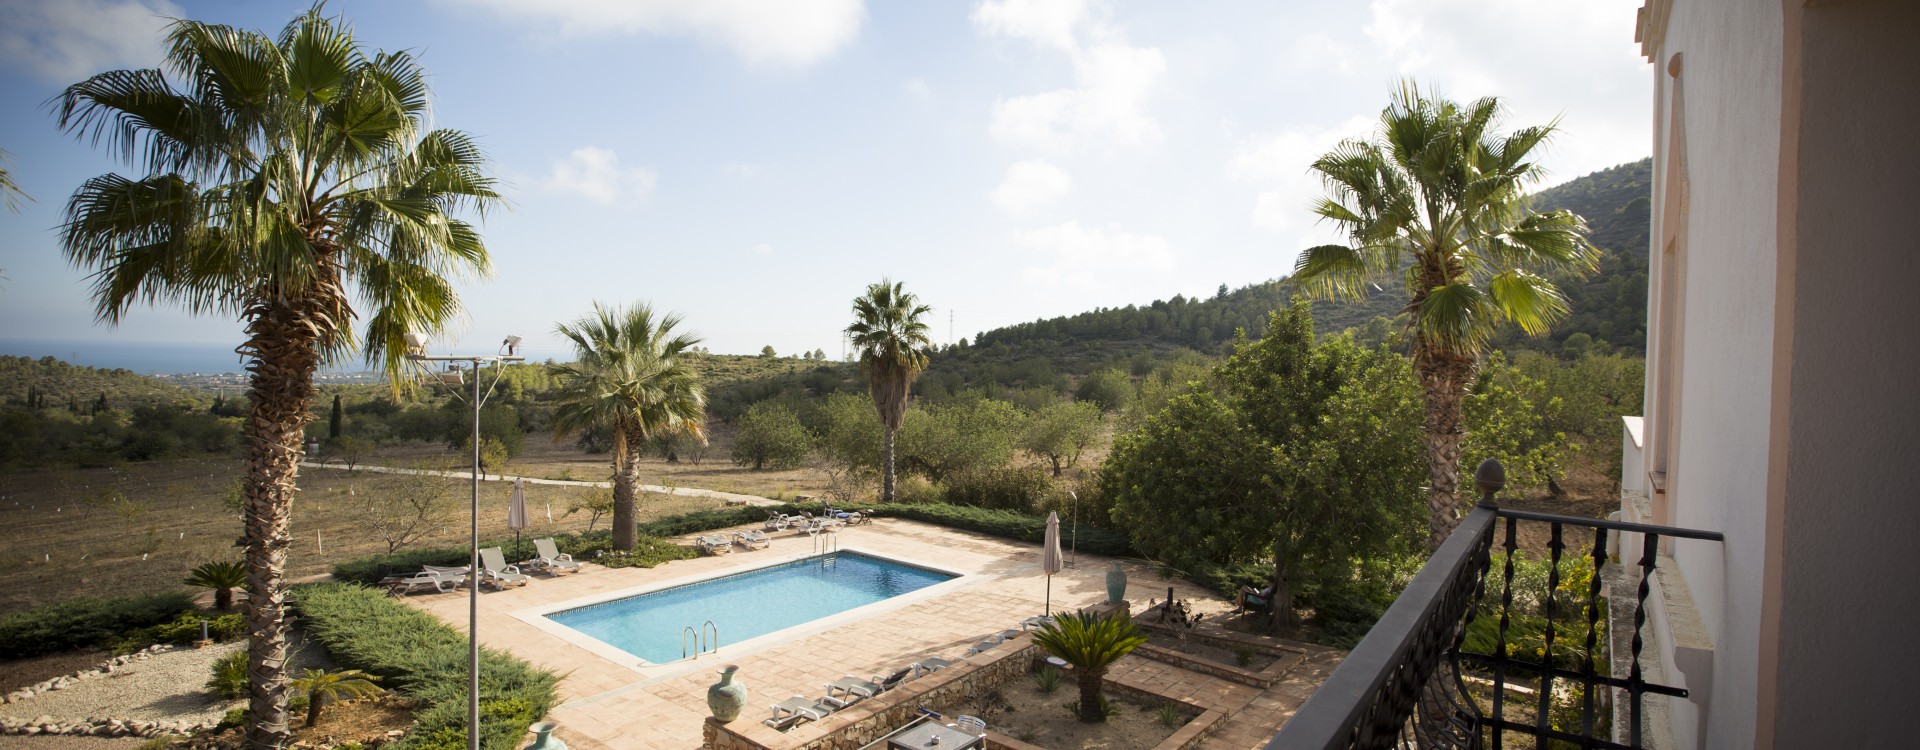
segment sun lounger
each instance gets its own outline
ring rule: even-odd
[[[547,538],[533,541],[538,555],[530,562],[531,568],[553,574],[565,572],[578,572],[581,568],[580,563],[572,559],[570,555],[559,552],[553,539]]]
[[[911,667],[915,672],[916,677],[928,673],[953,666],[953,662],[939,657],[932,657],[915,663]]]
[[[1052,616],[1045,615],[1029,617],[1021,622],[1022,630],[1041,628],[1053,624],[1055,621]]]
[[[430,568],[405,576],[389,576],[381,581],[390,594],[397,595],[409,594],[421,588],[430,588],[439,593],[445,593],[457,589],[465,579],[465,568],[437,569],[449,572],[443,573]]]
[[[480,549],[482,582],[493,584],[496,588],[504,588],[510,585],[523,587],[530,578],[521,573],[517,567],[505,563],[503,550],[498,547]]]
[[[771,717],[762,723],[777,729],[783,729],[799,721],[808,720],[818,720],[824,718],[834,710],[833,706],[802,696],[794,696],[786,700],[770,705]]]
[[[822,701],[837,708],[845,708],[860,700],[873,697],[882,691],[881,684],[849,675],[826,685],[827,693]]]
[[[731,539],[723,534],[710,534],[697,537],[695,541],[696,547],[706,554],[713,555],[729,554],[732,550],[733,543]]]
[[[737,532],[733,535],[736,542],[750,550],[764,549],[770,546],[771,540],[765,533],[749,530],[750,531]]]

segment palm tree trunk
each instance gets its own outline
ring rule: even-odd
[[[1094,670],[1081,668],[1076,670],[1080,693],[1078,712],[1080,720],[1084,722],[1103,722],[1106,717],[1101,708],[1102,686],[1104,670]]]
[[[222,587],[215,590],[215,606],[217,610],[224,611],[231,610],[233,601],[232,588]]]
[[[882,503],[888,503],[895,502],[895,438],[896,430],[889,426],[884,432],[883,487]]]
[[[1424,440],[1430,475],[1427,497],[1430,515],[1429,552],[1437,550],[1459,521],[1459,463],[1466,431],[1463,413],[1464,396],[1476,373],[1477,363],[1473,357],[1442,351],[1423,342],[1416,342],[1416,366],[1421,381],[1425,406]]]
[[[246,475],[244,486],[247,578],[247,617],[249,636],[249,705],[248,746],[257,750],[281,749],[291,740],[287,707],[290,689],[285,677],[288,623],[285,608],[285,569],[290,539],[289,528],[305,426],[311,421],[312,377],[319,363],[315,315],[282,295],[255,304],[246,312],[248,340],[239,350],[248,356],[250,413],[244,427]]]
[[[310,700],[306,720],[306,724],[309,728],[316,726],[321,716],[323,706],[325,699],[325,694],[316,692],[310,696]]]
[[[637,531],[635,515],[637,487],[639,483],[639,461],[645,445],[645,437],[636,429],[629,429],[624,441],[614,483],[614,498],[612,516],[612,546],[615,551],[630,551],[635,547]]]

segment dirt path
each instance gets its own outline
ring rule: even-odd
[[[670,495],[713,498],[728,502],[760,506],[777,505],[780,501],[758,496],[694,488],[642,484],[637,486],[638,491]],[[450,471],[366,465],[360,465],[350,469],[338,463],[309,462],[300,463],[304,467],[359,472],[418,475],[432,475],[453,478],[471,479],[472,471]],[[502,474],[482,474],[481,480],[487,482],[512,482],[520,479],[529,484],[610,489],[612,483],[572,480],[560,480]]]

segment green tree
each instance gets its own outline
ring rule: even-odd
[[[639,480],[639,461],[652,435],[686,433],[704,438],[705,392],[685,356],[700,339],[690,334],[673,333],[683,320],[676,314],[657,316],[645,302],[624,310],[594,303],[594,313],[556,329],[574,345],[576,362],[550,365],[559,385],[552,425],[556,440],[574,431],[610,427],[613,438],[613,549],[630,552],[636,541],[635,499]]]
[[[363,462],[373,449],[373,445],[371,441],[365,438],[353,435],[346,435],[334,441],[332,447],[336,455],[346,464],[349,471],[354,470],[359,463]]]
[[[1051,462],[1053,476],[1061,477],[1063,466],[1075,465],[1082,453],[1099,434],[1101,423],[1101,410],[1095,403],[1083,401],[1050,404],[1040,409],[1027,422],[1026,428],[1020,438],[1020,449],[1036,457]]]
[[[1134,386],[1126,374],[1118,369],[1108,368],[1094,373],[1083,379],[1075,390],[1075,400],[1095,403],[1105,414],[1123,410],[1134,395]]]
[[[93,292],[100,321],[116,325],[134,304],[173,302],[193,313],[240,318],[247,340],[238,348],[249,360],[249,413],[244,422],[250,686],[248,744],[259,749],[284,746],[288,742],[285,572],[290,514],[304,428],[312,418],[313,374],[324,363],[345,361],[355,349],[403,383],[404,333],[437,331],[460,311],[451,277],[486,274],[490,263],[478,231],[459,215],[500,201],[479,148],[459,130],[427,130],[429,93],[424,72],[409,53],[365,52],[348,25],[315,7],[290,22],[278,36],[189,20],[171,23],[164,70],[119,70],[104,72],[67,88],[52,105],[61,129],[121,157],[140,177],[107,174],[87,180],[69,200],[60,240],[69,263],[93,270]],[[350,295],[356,291],[371,314],[356,314]],[[366,321],[357,337],[350,321]]]
[[[342,433],[344,414],[340,395],[336,394],[333,398],[328,423],[328,440],[335,440],[341,437]]]
[[[233,605],[232,590],[245,585],[247,573],[245,563],[238,561],[225,562],[211,561],[195,567],[183,581],[185,585],[213,590],[215,595],[215,608],[223,611],[230,610]]]
[[[1461,451],[1465,463],[1476,466],[1487,458],[1499,459],[1506,471],[1507,486],[1518,490],[1544,486],[1561,496],[1557,481],[1564,477],[1566,457],[1572,450],[1565,433],[1548,426],[1558,421],[1563,401],[1548,391],[1545,383],[1508,364],[1503,353],[1489,354],[1473,387],[1465,399],[1464,410],[1470,431]]]
[[[881,471],[883,479],[882,502],[893,502],[895,486],[895,436],[905,418],[912,383],[927,367],[931,343],[924,317],[932,308],[920,303],[915,295],[905,292],[903,283],[883,281],[870,285],[866,293],[853,301],[854,322],[846,330],[857,353],[861,370],[868,377],[871,397],[884,427],[883,453]]]
[[[1429,549],[1437,548],[1460,519],[1459,470],[1466,430],[1463,401],[1476,375],[1478,359],[1502,321],[1510,321],[1530,335],[1540,335],[1568,312],[1564,296],[1541,272],[1592,270],[1598,255],[1584,237],[1585,221],[1568,211],[1535,212],[1529,208],[1526,188],[1543,174],[1532,152],[1558,130],[1555,124],[1522,128],[1503,136],[1496,133],[1502,106],[1492,96],[1463,105],[1421,91],[1411,82],[1403,82],[1382,114],[1379,133],[1374,140],[1347,140],[1312,164],[1329,192],[1315,207],[1315,214],[1348,232],[1351,244],[1310,247],[1297,260],[1294,277],[1306,289],[1322,295],[1364,299],[1371,280],[1401,275],[1405,282],[1414,367],[1423,389],[1425,442],[1429,459]]]
[[[329,701],[345,698],[370,697],[385,691],[376,684],[381,678],[355,669],[332,671],[317,669],[305,669],[303,676],[292,680],[293,691],[308,698],[307,727],[316,726],[321,718],[323,707]]]
[[[765,345],[761,351],[759,356],[768,359],[776,358],[777,354],[774,348],[770,345]]]
[[[1302,583],[1340,582],[1350,575],[1352,559],[1392,552],[1416,504],[1419,484],[1418,413],[1404,361],[1382,349],[1367,353],[1338,336],[1315,347],[1309,307],[1299,304],[1271,317],[1266,337],[1255,343],[1240,342],[1236,354],[1217,367],[1208,383],[1192,385],[1137,431],[1118,440],[1101,473],[1101,492],[1112,501],[1114,519],[1132,531],[1134,546],[1149,556],[1186,568],[1263,560],[1273,566],[1272,628],[1294,624],[1293,595]]]
[[[813,441],[795,413],[784,404],[772,402],[754,403],[736,424],[734,445],[731,456],[735,465],[752,466],[755,471],[766,468],[789,469],[800,466],[811,449]]]
[[[1112,664],[1148,640],[1131,620],[1124,617],[1110,617],[1082,611],[1055,616],[1054,622],[1043,626],[1034,634],[1034,643],[1073,666],[1079,688],[1078,717],[1085,722],[1103,722],[1107,718],[1103,706],[1102,685],[1105,673]]]
[[[938,406],[924,406],[910,410],[899,433],[898,458],[904,471],[918,472],[934,482],[942,482],[957,474],[1003,466],[1011,459],[1024,419],[1019,409],[1009,402],[983,397],[975,393]]]
[[[871,403],[853,394],[833,393],[811,413],[812,430],[817,437],[816,445],[833,492],[845,500],[853,500],[859,488],[864,487],[880,469],[883,451],[881,438],[883,427]]]

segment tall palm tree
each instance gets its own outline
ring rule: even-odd
[[[435,332],[460,312],[451,277],[485,275],[490,263],[477,229],[457,216],[499,202],[483,156],[469,136],[454,130],[427,130],[428,96],[425,73],[408,53],[363,52],[346,21],[322,16],[317,5],[272,37],[253,31],[186,20],[174,21],[167,35],[165,69],[113,70],[72,85],[51,103],[61,128],[81,140],[102,144],[141,176],[110,173],[87,180],[68,201],[60,238],[68,261],[91,270],[97,318],[113,326],[136,304],[175,303],[192,313],[236,316],[244,323],[249,412],[243,427],[250,701],[248,743],[255,748],[282,747],[289,740],[285,596],[290,512],[318,366],[348,360],[356,350],[400,379],[407,330]],[[368,315],[363,334],[354,331],[355,296]]]
[[[10,167],[11,155],[3,149],[0,149],[0,204],[4,204],[7,209],[14,213],[19,213],[21,205],[22,198],[31,202],[32,198],[19,188],[12,178]]]
[[[1422,91],[1411,81],[1402,83],[1381,115],[1380,129],[1372,140],[1348,139],[1313,163],[1329,193],[1315,205],[1317,215],[1347,231],[1351,244],[1311,247],[1298,258],[1295,277],[1310,291],[1326,296],[1362,297],[1369,281],[1399,273],[1404,276],[1415,370],[1423,388],[1425,445],[1429,468],[1430,547],[1435,549],[1459,521],[1458,464],[1464,435],[1463,398],[1477,373],[1478,360],[1501,322],[1510,321],[1529,334],[1542,334],[1568,311],[1564,295],[1538,272],[1561,270],[1592,271],[1598,256],[1585,238],[1585,221],[1566,210],[1541,213],[1530,210],[1526,188],[1543,175],[1533,152],[1558,130],[1554,123],[1497,134],[1501,103],[1492,96],[1462,105]]]
[[[869,379],[871,396],[884,426],[883,485],[882,502],[893,502],[895,495],[895,436],[904,419],[912,383],[927,366],[931,343],[923,316],[932,310],[929,306],[919,304],[917,296],[904,291],[902,283],[885,279],[868,287],[866,294],[853,300],[854,323],[846,329],[858,354],[861,369]]]
[[[701,340],[692,334],[673,334],[683,320],[676,314],[657,316],[645,302],[624,310],[595,303],[594,313],[556,329],[575,346],[577,362],[549,366],[558,381],[558,407],[552,420],[556,439],[579,430],[610,428],[613,439],[614,494],[612,529],[614,550],[632,550],[636,540],[635,502],[639,476],[639,460],[652,436],[685,434],[705,440],[705,391],[684,357]]]

